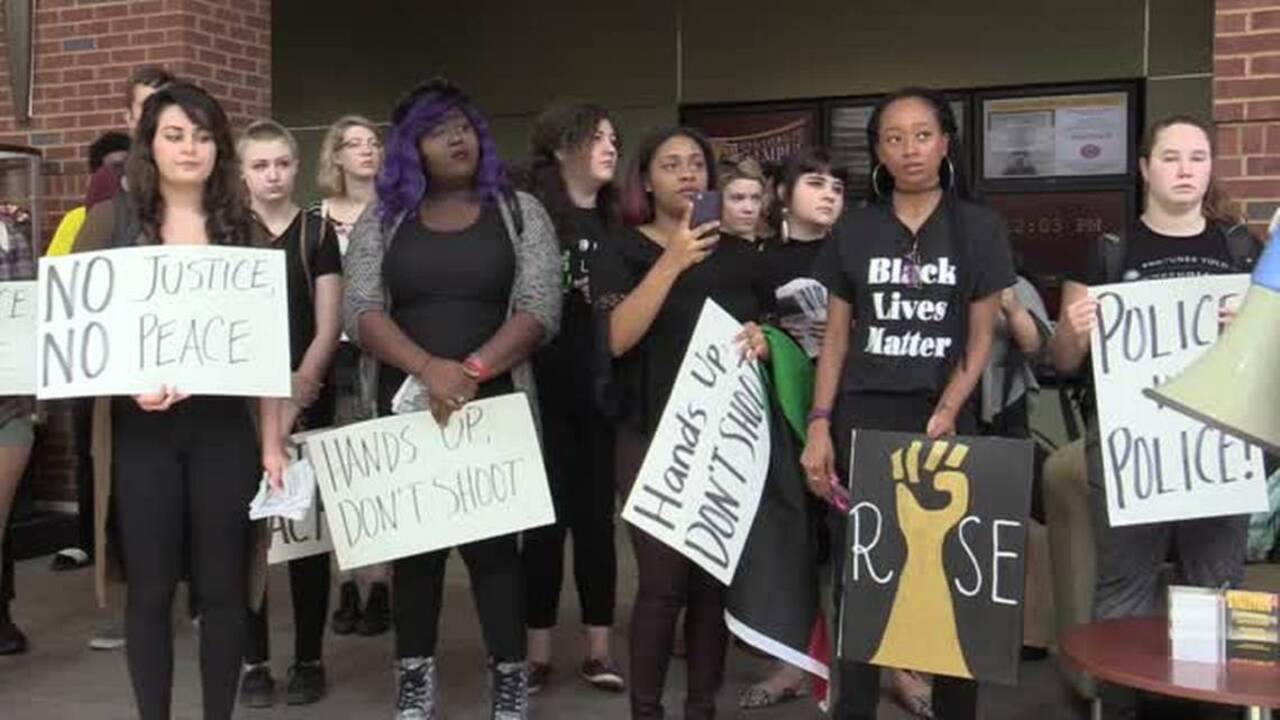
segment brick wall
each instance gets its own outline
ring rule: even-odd
[[[238,125],[270,112],[271,54],[270,0],[39,0],[34,29],[35,69],[31,123],[21,126],[14,121],[6,43],[0,34],[0,143],[33,146],[43,152],[43,247],[64,212],[82,203],[88,179],[87,145],[105,131],[123,129],[123,84],[134,69],[143,64],[161,64],[179,76],[196,81],[215,95]],[[67,410],[55,404],[51,409],[47,431],[37,459],[37,498],[74,501]],[[0,4],[0,27],[4,26],[3,8]]]
[[[1280,203],[1280,0],[1216,0],[1214,63],[1214,115],[1218,129],[1218,152],[1217,169],[1233,199],[1239,203],[1241,211],[1259,233],[1264,233],[1268,222]]]

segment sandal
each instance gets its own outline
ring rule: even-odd
[[[793,687],[787,687],[777,691],[771,689],[763,683],[758,683],[745,688],[739,698],[739,707],[748,710],[765,708],[795,700],[803,694],[803,690]]]

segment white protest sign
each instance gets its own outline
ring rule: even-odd
[[[1219,334],[1219,309],[1239,303],[1250,282],[1247,275],[1215,275],[1104,285],[1089,289],[1098,302],[1098,323],[1090,342],[1108,509],[1111,526],[1117,526],[1256,512],[1268,507],[1261,450],[1172,409],[1162,407],[1142,392],[1175,376],[1215,342]]]
[[[165,385],[188,394],[288,397],[291,390],[285,259],[283,251],[223,246],[153,245],[46,258],[39,260],[36,360],[37,395],[41,399],[150,393]]]
[[[344,570],[511,533],[555,522],[555,515],[529,402],[522,393],[471,402],[453,414],[444,429],[426,412],[397,415],[310,434],[305,440],[326,510],[328,528],[339,565]]]
[[[36,388],[35,354],[37,282],[33,281],[0,282],[0,396],[13,395],[33,395]]]
[[[271,535],[271,543],[268,553],[268,564],[276,564],[315,555],[332,552],[332,543],[327,528],[324,509],[318,493],[313,493],[311,502],[305,515],[297,521],[278,516],[267,517]],[[304,441],[316,430],[292,434],[287,451],[291,462],[300,459],[310,460]]]
[[[320,554],[332,552],[333,545],[326,524],[326,514],[317,496],[317,502],[313,503],[305,516],[300,521],[294,521],[278,516],[268,518],[271,535],[271,543],[268,553],[268,564],[276,564]]]
[[[770,455],[769,400],[757,361],[743,360],[736,339],[743,326],[710,299],[703,308],[669,398],[621,517],[692,560],[727,586],[731,582],[756,514],[768,470]]]

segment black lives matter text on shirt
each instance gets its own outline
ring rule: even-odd
[[[852,211],[835,231],[815,266],[815,272],[831,293],[853,305],[854,331],[844,368],[841,389],[846,392],[938,392],[945,384],[948,369],[962,350],[969,303],[1011,286],[1015,279],[1005,223],[992,210],[954,199],[945,199],[914,234],[896,216],[890,206],[881,203]],[[907,259],[913,246],[917,249],[917,262]]]

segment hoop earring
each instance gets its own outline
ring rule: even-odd
[[[879,199],[883,199],[885,195],[880,186],[879,174],[883,167],[883,163],[877,163],[873,169],[871,176],[871,183],[874,195]]]
[[[789,224],[788,219],[789,209],[783,206],[781,213],[780,228],[780,241],[784,243],[790,241]]]
[[[949,191],[954,190],[956,185],[956,170],[953,162],[949,155],[944,157],[948,171],[948,183],[942,183],[940,177],[940,185],[942,185],[944,190]]]

